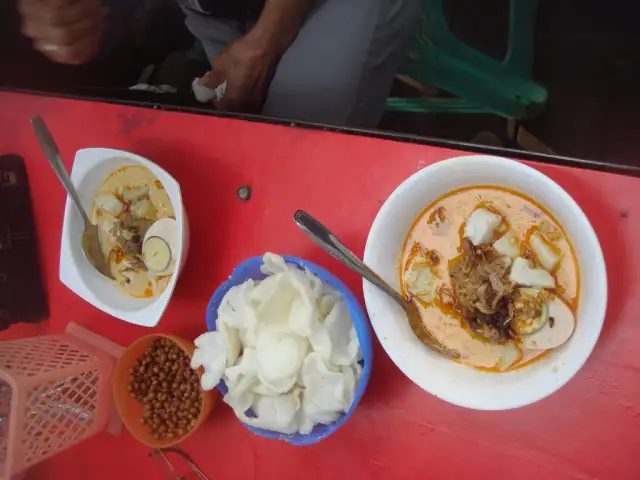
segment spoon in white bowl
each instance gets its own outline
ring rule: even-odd
[[[58,148],[51,134],[45,124],[42,118],[38,116],[31,119],[31,122],[40,145],[46,157],[75,206],[84,224],[84,228],[82,236],[82,245],[83,253],[96,270],[103,275],[111,279],[114,278],[100,247],[98,235],[98,226],[91,223],[81,203],[77,193],[69,176],[62,162]]]
[[[405,298],[380,277],[336,238],[328,229],[306,212],[299,210],[293,216],[295,222],[311,240],[336,259],[380,289],[400,305],[407,315],[409,324],[413,332],[422,343],[434,351],[448,358],[459,359],[459,354],[445,347],[426,329],[422,321],[420,311],[415,302],[409,299]]]

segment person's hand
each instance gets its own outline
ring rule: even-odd
[[[83,64],[95,56],[100,48],[104,31],[107,9],[101,5],[100,0],[18,0],[18,6],[22,20],[22,33],[32,39],[35,48],[52,60],[60,63],[76,65]]]
[[[225,111],[256,111],[261,108],[266,98],[272,75],[277,64],[278,56],[254,42],[250,37],[245,36],[230,44],[212,59],[212,70],[199,80],[203,85],[210,88],[214,88],[226,81],[226,90],[224,96],[221,100],[214,100],[214,104],[217,109]]]

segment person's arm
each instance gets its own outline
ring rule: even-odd
[[[244,36],[232,43],[212,59],[212,71],[201,79],[201,83],[213,89],[225,81],[227,85],[224,98],[214,102],[216,108],[223,110],[243,110],[260,108],[264,102],[272,75],[282,55],[296,38],[305,20],[315,4],[315,0],[266,0],[263,10],[255,26]]]
[[[304,22],[314,6],[315,0],[266,0],[263,10],[256,24],[245,37],[256,45],[263,48],[270,55],[278,57],[282,55],[291,44],[298,34]]]

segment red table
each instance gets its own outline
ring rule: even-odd
[[[204,311],[211,294],[241,259],[268,251],[301,256],[333,270],[360,296],[362,281],[308,241],[290,219],[298,207],[318,217],[358,254],[362,254],[368,230],[381,204],[396,186],[411,173],[435,161],[464,154],[458,151],[369,138],[189,114],[0,92],[0,153],[17,153],[26,158],[51,315],[48,322],[35,326],[19,325],[0,335],[2,339],[61,330],[72,320],[123,345],[150,331],[116,320],[86,304],[58,282],[58,255],[65,194],[36,144],[28,119],[39,114],[47,121],[69,168],[76,149],[93,146],[113,147],[139,153],[166,168],[180,182],[191,224],[191,251],[168,311],[156,330],[192,338],[205,330]],[[640,250],[634,242],[640,238],[640,181],[633,178],[566,167],[533,164],[567,190],[584,209],[600,238],[608,267],[610,298],[605,326],[594,353],[578,375],[556,394],[531,406],[507,412],[480,412],[457,408],[425,393],[400,373],[376,342],[373,374],[366,395],[350,421],[333,436],[312,447],[303,448],[255,437],[240,425],[226,405],[220,405],[202,429],[181,445],[211,478],[398,479],[636,479],[640,478],[640,314],[632,298],[640,298]],[[118,438],[103,433],[31,469],[28,479],[60,478],[125,479],[162,478],[144,448],[125,431]],[[246,204],[236,198],[236,188],[246,184],[252,186],[253,196]]]

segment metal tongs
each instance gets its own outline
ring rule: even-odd
[[[169,457],[181,457],[183,461],[187,464],[199,479],[204,480],[210,480],[199,468],[193,461],[188,454],[176,447],[171,448],[157,449],[151,451],[149,455],[158,466],[158,467],[164,471],[166,477],[177,480],[187,480],[187,475],[181,475],[176,467],[171,461]],[[159,460],[159,456],[164,460],[164,466]]]

